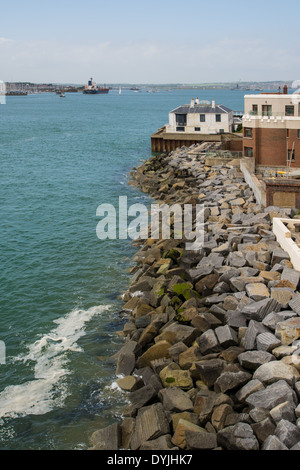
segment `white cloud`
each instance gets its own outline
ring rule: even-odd
[[[0,49],[1,79],[43,82],[67,82],[84,83],[91,74],[97,82],[116,83],[120,82],[143,83],[154,83],[173,82],[198,83],[210,81],[263,80],[273,80],[295,78],[300,75],[300,68],[295,68],[297,52],[294,48],[274,43],[270,45],[260,40],[225,38],[220,40],[197,43],[158,43],[154,40],[140,43],[128,42],[121,44],[110,41],[88,44],[79,44],[54,40],[40,41],[18,41],[0,37]]]

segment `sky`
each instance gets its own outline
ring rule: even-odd
[[[290,80],[300,79],[299,41],[299,20],[300,0],[291,0],[285,4],[282,0],[252,0],[247,2],[232,0],[125,0],[72,0],[14,0],[10,2],[2,0],[0,7],[0,80],[84,84],[92,76],[96,82],[101,84],[136,83],[183,83],[192,84],[222,82]]]

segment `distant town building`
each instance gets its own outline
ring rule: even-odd
[[[169,114],[169,123],[166,127],[166,133],[207,134],[220,134],[233,132],[233,111],[225,106],[216,104],[214,100],[210,103],[209,101],[200,101],[197,97],[196,100],[192,99],[190,104],[180,106],[173,110]]]
[[[257,165],[270,166],[274,167],[279,166],[300,167],[300,92],[289,94],[287,86],[283,86],[283,92],[265,93],[253,95],[245,95],[244,100],[243,133],[243,154],[247,157],[254,157]]]

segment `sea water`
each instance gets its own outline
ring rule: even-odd
[[[1,203],[0,276],[0,339],[5,345],[5,363],[0,365],[0,449],[86,449],[90,447],[92,432],[120,419],[122,408],[127,402],[126,395],[115,386],[115,365],[111,358],[122,346],[123,340],[118,334],[125,321],[120,314],[122,303],[120,296],[127,288],[130,278],[128,271],[136,249],[130,240],[99,240],[96,235],[96,208],[103,203],[118,205],[118,196],[127,196],[129,205],[136,202],[150,203],[148,197],[128,184],[129,170],[151,156],[151,134],[167,122],[169,111],[197,97],[201,100],[212,100],[238,111],[243,110],[243,90],[163,90],[153,93],[124,90],[120,96],[116,89],[105,95],[85,95],[81,93],[67,93],[65,98],[49,93],[7,97],[5,105],[0,105],[0,199]]]

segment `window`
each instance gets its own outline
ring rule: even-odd
[[[271,116],[272,114],[272,106],[270,105],[262,105],[262,115],[265,116]]]
[[[200,132],[201,130],[201,128],[200,127],[196,127],[193,129],[197,132]]]
[[[244,147],[244,153],[245,157],[253,157],[253,149],[250,147]]]
[[[184,132],[185,131],[185,127],[176,127],[176,131],[179,132]]]
[[[294,106],[292,105],[286,105],[285,108],[285,116],[294,116]]]
[[[300,139],[300,129],[298,129],[297,132],[297,138]]]
[[[252,128],[244,128],[244,137],[252,138],[253,136],[253,132]]]
[[[176,125],[181,126],[185,126],[187,121],[187,115],[185,114],[178,114],[174,115],[176,116]]]
[[[206,118],[205,120],[205,114],[200,114],[200,122],[205,122]]]
[[[288,129],[286,129],[286,137],[289,138],[290,134],[290,130]]]
[[[296,161],[295,160],[295,153],[294,149],[292,150],[288,150],[288,160],[292,162]]]
[[[253,115],[257,115],[258,113],[258,106],[257,104],[253,104],[252,107],[252,113]]]
[[[225,133],[224,132],[224,129],[220,129],[219,132],[221,134]]]
[[[221,122],[221,114],[216,114],[216,122]]]

